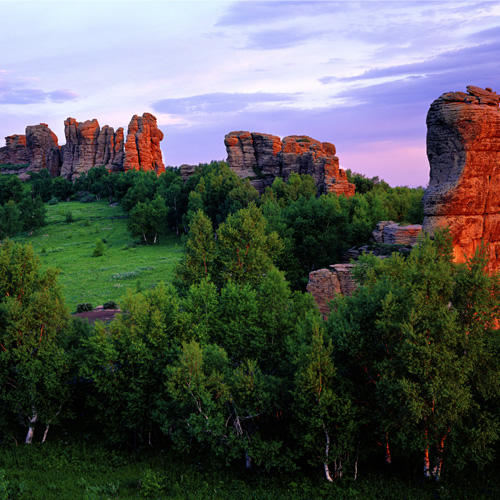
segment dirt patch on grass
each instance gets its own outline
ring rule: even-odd
[[[73,316],[86,320],[92,323],[98,320],[104,322],[108,322],[113,320],[117,314],[121,314],[121,309],[105,309],[101,306],[97,306],[94,310],[80,313],[73,314]]]

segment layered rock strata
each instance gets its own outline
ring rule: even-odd
[[[26,129],[26,144],[28,155],[28,162],[30,165],[30,170],[37,172],[44,168],[48,170],[52,176],[59,176],[61,167],[60,154],[57,137],[50,129],[47,124],[42,123],[34,126],[28,126]]]
[[[307,136],[287,136],[282,140],[278,137],[270,134],[252,133],[245,131],[235,131],[226,135],[224,141],[226,148],[229,167],[241,178],[250,178],[251,184],[262,194],[266,187],[271,185],[276,177],[281,177],[286,180],[292,173],[305,174],[311,175],[314,179],[319,193],[333,192],[337,194],[354,195],[355,185],[348,182],[345,172],[339,168],[339,162],[334,145],[326,142],[320,142]]]
[[[8,164],[19,165],[28,164],[29,160],[29,156],[26,144],[26,135],[12,135],[5,138],[5,147],[0,148],[0,164]]]
[[[417,243],[418,238],[422,231],[422,225],[410,225],[402,226],[392,221],[380,221],[372,232],[372,237],[375,242],[381,244],[385,244],[408,245],[413,246]]]
[[[465,262],[484,241],[489,254],[488,270],[492,272],[500,269],[500,96],[489,88],[483,89],[469,85],[466,92],[449,92],[442,95],[431,104],[427,117],[427,153],[430,165],[430,182],[423,199],[424,207],[424,216],[423,229],[432,234],[437,227],[449,226],[453,240],[454,257],[457,262]]]
[[[141,116],[134,115],[129,125],[125,145],[125,156],[123,166],[125,170],[129,170],[133,169],[138,170],[155,171],[158,175],[165,171],[165,167],[163,163],[160,142],[164,136],[157,126],[157,120],[155,116],[149,113],[145,113]]]

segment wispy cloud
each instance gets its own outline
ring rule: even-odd
[[[240,112],[246,110],[252,106],[265,104],[278,103],[291,103],[295,101],[300,94],[293,94],[271,93],[257,92],[255,93],[212,93],[192,96],[181,98],[171,98],[159,100],[152,104],[153,109],[157,112],[168,114],[192,114],[201,113],[205,114],[222,113],[229,113]]]
[[[0,72],[0,104],[9,104],[26,105],[47,102],[54,102],[58,103],[77,99],[78,95],[72,91],[64,89],[58,89],[47,92],[39,88],[29,85],[35,82],[38,83],[37,79],[25,78],[17,78],[8,71],[4,70]]]

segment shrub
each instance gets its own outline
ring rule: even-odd
[[[102,239],[97,239],[95,245],[93,252],[92,257],[98,257],[102,256],[105,252],[106,249],[105,244]]]
[[[81,303],[77,304],[76,312],[79,313],[91,311],[93,310],[93,307],[91,303]]]
[[[73,212],[69,211],[67,213],[66,211],[65,217],[66,223],[70,223],[74,222],[74,218],[72,213]]]
[[[118,305],[112,300],[108,301],[103,304],[103,308],[106,309],[118,309]]]
[[[52,197],[48,202],[49,205],[57,205],[59,201],[56,197]]]

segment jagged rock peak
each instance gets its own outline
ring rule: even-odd
[[[45,167],[53,177],[59,175],[61,166],[59,146],[57,137],[45,123],[26,127],[26,144],[29,162],[31,171],[38,171]]]
[[[224,141],[226,148],[229,167],[241,178],[249,178],[256,189],[262,193],[266,187],[272,184],[274,178],[281,177],[287,180],[291,173],[308,174],[314,178],[319,192],[333,192],[351,197],[354,193],[354,185],[348,182],[345,172],[339,168],[339,162],[334,145],[326,142],[321,142],[306,136],[287,136],[282,140],[274,135],[244,131],[234,131],[226,135]]]
[[[5,147],[0,148],[0,164],[9,164],[18,165],[27,164],[29,161],[28,151],[26,145],[26,136],[17,134],[5,137]]]
[[[491,272],[500,268],[500,174],[500,96],[489,88],[483,89],[473,86],[467,86],[468,93],[458,92],[449,92],[442,95],[431,104],[427,117],[427,153],[430,165],[430,182],[423,199],[425,216],[423,226],[424,230],[431,233],[438,227],[449,226],[452,234],[455,260],[460,263],[472,256],[483,239],[490,254],[488,268]]]
[[[156,117],[150,113],[144,113],[142,116],[134,115],[129,123],[125,146],[124,170],[129,170],[133,169],[137,170],[141,169],[147,171],[151,170],[155,171],[158,175],[165,171],[165,167],[162,158],[160,143],[164,136],[161,130],[158,129]]]
[[[109,170],[119,170],[123,169],[124,151],[124,143],[123,128],[119,127],[115,133],[113,128],[105,124],[101,129],[97,119],[80,122],[70,117],[64,122],[65,126],[66,143],[62,148],[62,155],[63,163],[61,175],[71,178],[96,166],[104,166]]]

